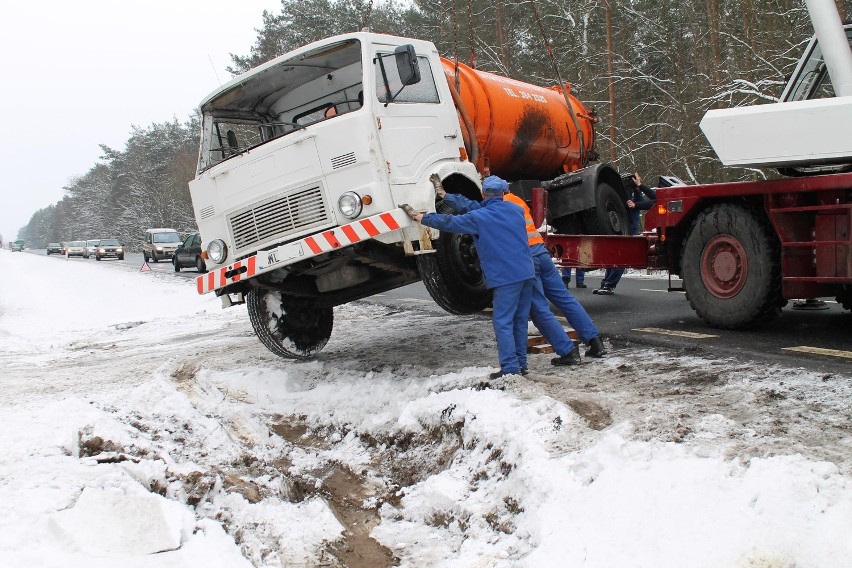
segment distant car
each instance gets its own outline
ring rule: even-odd
[[[97,247],[100,240],[87,240],[85,245],[85,249],[84,258],[90,258],[90,256],[94,256]]]
[[[142,246],[143,257],[146,263],[150,258],[153,262],[157,262],[162,259],[172,259],[174,252],[181,242],[179,233],[175,229],[167,228],[153,228],[146,230]]]
[[[24,250],[25,246],[25,241],[21,240],[17,240],[12,243],[10,248],[12,252],[21,252]]]
[[[55,254],[62,254],[62,244],[57,242],[47,244],[46,255]]]
[[[95,258],[99,261],[105,258],[116,258],[120,260],[124,260],[124,248],[117,239],[101,239],[95,250]]]
[[[206,273],[206,263],[202,256],[201,239],[199,233],[194,233],[185,239],[183,243],[174,251],[173,262],[175,272],[180,272],[181,268],[195,268],[200,273]]]
[[[66,256],[69,257],[74,256],[78,256],[83,257],[85,253],[85,241],[73,241],[66,244]]]

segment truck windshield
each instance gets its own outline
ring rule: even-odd
[[[363,104],[361,45],[357,39],[348,39],[274,61],[271,66],[262,66],[243,75],[202,104],[203,124],[201,148],[198,168],[199,172],[260,145],[312,125],[361,108]]]
[[[781,100],[787,102],[835,97],[835,93],[828,73],[819,43],[814,43],[806,60],[799,68],[798,74],[792,79],[792,83],[786,88]],[[852,47],[852,25],[846,28],[847,39]]]

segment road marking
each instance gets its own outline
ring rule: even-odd
[[[432,300],[428,300],[415,298],[402,298],[399,300],[404,302],[423,303],[432,303]]]
[[[657,292],[668,292],[668,290],[662,289],[640,289],[640,291]]]
[[[706,339],[719,337],[718,335],[714,335],[691,332],[684,331],[670,330],[658,328],[638,328],[631,330],[634,331],[658,334],[692,338],[695,339]]]
[[[805,346],[799,346],[797,347],[792,347],[782,348],[785,350],[813,354],[852,359],[852,351],[844,351]]]

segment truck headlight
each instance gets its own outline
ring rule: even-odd
[[[207,247],[208,258],[217,264],[222,264],[227,257],[227,247],[223,240],[217,239],[210,242]]]
[[[338,204],[338,208],[343,215],[349,218],[355,218],[360,215],[363,207],[361,198],[356,192],[346,192],[339,197]]]

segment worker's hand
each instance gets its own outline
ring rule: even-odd
[[[438,197],[442,199],[446,196],[446,192],[443,187],[441,179],[439,175],[434,172],[429,178],[430,182],[432,183]]]
[[[635,203],[632,199],[628,199],[626,202],[627,207],[633,209],[631,208],[635,208]]]
[[[641,185],[642,183],[642,179],[639,173],[637,172],[632,176],[634,180],[637,187]]]
[[[422,215],[416,212],[410,205],[406,204],[402,204],[397,206],[404,211],[411,219],[415,221],[419,221],[422,217]]]

